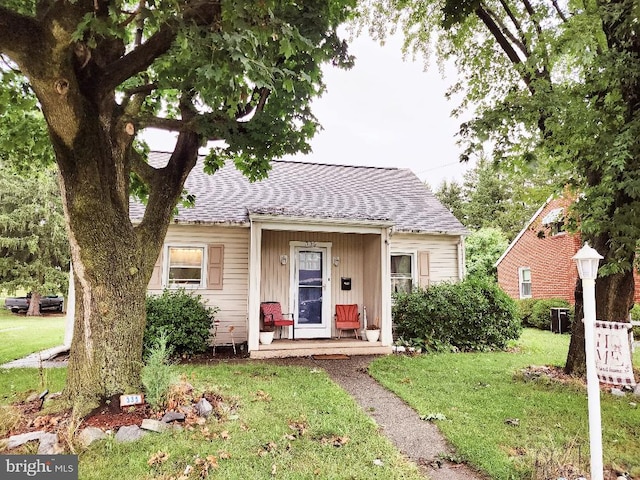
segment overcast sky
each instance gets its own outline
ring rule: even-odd
[[[288,158],[307,162],[408,168],[436,189],[443,180],[461,180],[463,173],[473,166],[459,163],[460,148],[456,144],[455,136],[460,120],[449,117],[456,104],[445,99],[446,88],[454,81],[450,78],[442,79],[435,64],[425,73],[421,60],[414,62],[402,60],[400,39],[392,39],[383,47],[365,35],[350,42],[350,52],[356,56],[355,67],[346,71],[330,67],[325,67],[326,94],[314,102],[313,110],[324,129],[311,141],[313,153]],[[154,150],[169,150],[173,147],[166,132],[154,135],[145,135]]]

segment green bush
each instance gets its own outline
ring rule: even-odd
[[[429,350],[440,350],[453,347],[462,351],[504,349],[510,340],[518,339],[521,331],[521,325],[516,304],[495,282],[486,279],[470,278],[458,283],[443,283],[432,286],[424,290],[417,290],[409,294],[399,294],[395,299],[393,310],[393,318],[397,335],[407,340],[410,344],[423,347]]]
[[[518,307],[519,313],[521,320],[523,326],[529,326],[530,318],[533,312],[533,308],[538,300],[530,298],[525,299],[520,299],[515,301]]]
[[[181,290],[164,290],[161,295],[148,295],[146,301],[147,320],[144,337],[144,350],[146,355],[156,343],[163,331],[166,333],[168,345],[175,356],[187,356],[205,352],[208,347],[208,342],[214,318],[219,309],[215,307],[208,307],[201,301],[201,296]]]
[[[554,298],[556,299],[543,299],[535,300],[532,309],[531,314],[525,322],[523,319],[523,325],[544,330],[549,330],[551,325],[551,308],[564,308],[569,309],[569,315],[570,321],[573,317],[573,308],[565,299]]]
[[[631,320],[635,322],[640,322],[640,304],[634,304],[630,312]],[[634,338],[636,341],[640,341],[640,326],[634,326],[633,328],[633,332]]]

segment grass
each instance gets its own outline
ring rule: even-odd
[[[526,381],[520,371],[532,365],[564,365],[570,337],[529,329],[524,331],[519,347],[513,352],[426,355],[417,357],[391,356],[379,359],[372,364],[370,371],[375,378],[398,395],[425,417],[439,414],[447,418],[436,423],[462,457],[495,479],[534,478],[556,478],[571,475],[575,470],[588,471],[588,417],[586,389],[576,380],[563,384],[543,377],[534,381]],[[605,393],[602,397],[603,444],[605,465],[631,473],[633,478],[640,478],[640,409],[636,405],[638,398],[627,397],[621,398]],[[636,365],[640,353],[636,352]]]
[[[207,424],[190,431],[149,435],[136,443],[120,444],[108,440],[92,447],[80,455],[80,476],[83,480],[108,478],[116,471],[121,479],[177,478],[190,466],[195,469],[189,478],[197,478],[201,471],[210,467],[210,478],[292,479],[315,478],[340,479],[349,478],[422,479],[414,465],[405,460],[386,438],[381,436],[375,423],[364,414],[351,397],[331,382],[324,371],[298,367],[279,367],[262,363],[249,362],[242,364],[222,364],[212,367],[180,367],[180,371],[199,390],[213,391],[223,396],[232,407],[221,421],[209,420]],[[158,458],[168,454],[167,461],[149,464],[151,457],[159,453]]]
[[[64,338],[65,316],[57,316],[27,317],[23,315],[17,315],[3,309],[0,313],[0,364],[24,357],[29,354],[62,344]]]

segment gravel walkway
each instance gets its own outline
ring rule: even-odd
[[[292,358],[273,360],[272,362],[282,365],[298,365],[323,368],[335,382],[351,395],[367,414],[373,418],[380,427],[383,434],[388,437],[401,452],[418,465],[421,471],[430,478],[436,480],[480,480],[485,478],[464,464],[454,464],[441,459],[454,453],[453,448],[448,444],[434,424],[420,419],[418,414],[398,397],[377,383],[367,372],[367,367],[375,356],[354,356],[347,359],[329,360],[317,358]]]

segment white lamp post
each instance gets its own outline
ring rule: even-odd
[[[591,480],[603,480],[603,466],[602,443],[601,418],[599,381],[597,377],[595,358],[595,323],[596,319],[595,284],[599,262],[603,257],[586,243],[572,258],[576,262],[583,289],[583,299],[587,380],[590,450]]]

